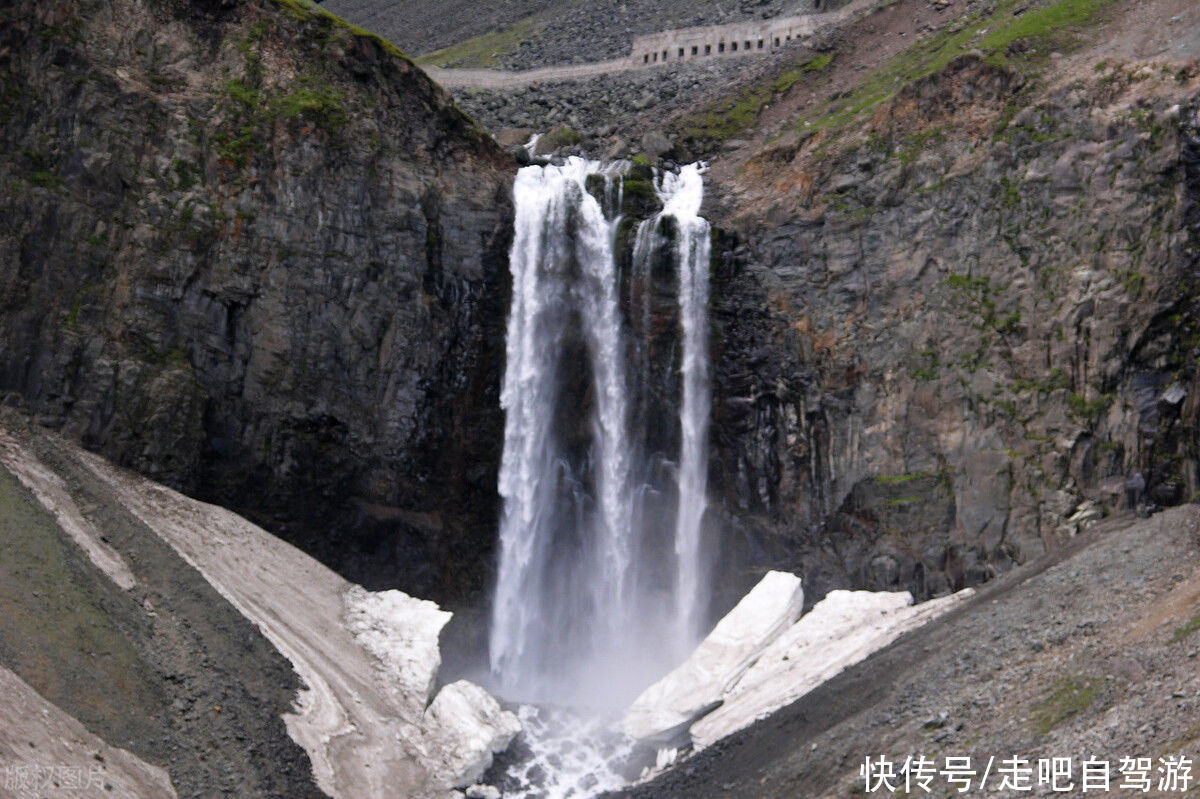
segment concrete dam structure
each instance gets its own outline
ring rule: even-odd
[[[715,58],[728,58],[770,54],[811,36],[822,27],[841,24],[859,15],[870,12],[881,0],[857,0],[836,11],[720,25],[676,29],[635,37],[628,57],[589,63],[551,66],[521,71],[507,71],[487,69],[450,69],[426,66],[426,72],[446,88],[504,89],[545,82],[577,80],[597,75],[667,66]]]

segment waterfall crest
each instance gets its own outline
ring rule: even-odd
[[[502,695],[519,701],[613,706],[623,703],[689,652],[702,632],[708,571],[703,533],[709,404],[707,330],[709,225],[698,215],[703,194],[701,170],[695,165],[659,176],[655,188],[664,206],[661,214],[640,224],[628,274],[619,269],[616,241],[620,223],[621,173],[626,166],[572,158],[560,165],[521,168],[514,184],[515,234],[510,260],[513,283],[501,401],[507,417],[499,486],[502,502],[499,564],[489,644],[492,674]],[[633,300],[631,286],[648,275],[655,258],[674,261],[676,333],[669,374],[648,375],[628,318],[637,314],[648,330],[650,305]],[[637,394],[657,380],[671,381],[679,400],[668,452],[658,453],[638,429],[652,425]],[[655,504],[671,504],[669,518],[645,510]]]

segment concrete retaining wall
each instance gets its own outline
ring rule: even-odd
[[[716,57],[765,54],[786,46],[793,40],[809,36],[821,25],[833,21],[839,14],[823,14],[780,18],[755,22],[679,29],[635,37],[631,57],[633,68]]]
[[[555,66],[515,72],[484,69],[448,69],[424,67],[431,77],[446,88],[503,89],[544,82],[567,81],[603,74],[665,66],[704,59],[768,54],[811,35],[824,26],[839,24],[871,10],[881,0],[856,0],[838,11],[741,23],[670,30],[636,37],[630,55],[624,58],[584,64]]]

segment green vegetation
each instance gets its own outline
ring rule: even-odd
[[[42,170],[38,170],[24,173],[23,177],[30,184],[41,188],[50,189],[56,189],[62,186],[63,182],[62,178],[54,173]]]
[[[126,603],[83,555],[51,517],[6,470],[0,469],[0,537],[5,541],[5,556],[0,561],[0,600],[6,611],[0,615],[0,645],[6,653],[6,664],[47,699],[67,709],[82,709],[81,721],[89,723],[120,716],[145,688],[141,675],[145,669],[130,642],[114,622],[110,603]],[[73,675],[74,679],[63,679],[54,675]],[[96,692],[96,685],[104,685],[104,691]]]
[[[997,309],[990,282],[987,278],[962,275],[952,275],[942,283],[957,295],[965,303],[965,307],[975,316],[974,326],[981,331],[991,331],[1003,336],[1018,332],[1021,325],[1021,312],[1016,310],[1001,315]]]
[[[480,35],[443,49],[422,56],[417,59],[418,64],[440,67],[486,68],[495,67],[499,58],[514,52],[526,41],[539,33],[546,23],[540,16],[533,16],[520,21],[505,30]]]
[[[881,475],[874,477],[875,482],[881,485],[900,485],[922,479],[945,479],[947,476],[945,471],[932,471],[930,472],[924,472],[910,473],[898,475]]]
[[[622,178],[622,213],[627,215],[631,219],[635,218],[642,219],[650,217],[661,207],[661,202],[658,197],[651,178],[632,171]]]
[[[560,126],[551,130],[547,133],[539,140],[539,144],[543,141],[553,149],[571,146],[578,144],[581,140],[579,133],[568,127]]]
[[[311,0],[274,0],[285,14],[294,19],[304,22],[315,21],[327,24],[354,36],[373,40],[389,54],[407,61],[412,61],[392,43],[380,36],[340,18]]]
[[[1067,401],[1069,412],[1080,421],[1089,422],[1093,420],[1109,408],[1114,400],[1116,395],[1109,393],[1104,393],[1089,401],[1083,394],[1072,394]]]
[[[902,140],[898,149],[897,154],[901,163],[906,165],[915,162],[921,153],[928,149],[939,145],[945,142],[946,138],[944,127],[938,126],[922,132],[906,135]]]
[[[54,159],[50,154],[42,151],[21,147],[18,151],[28,164],[28,169],[21,174],[24,180],[34,186],[49,189],[56,189],[62,186],[62,179],[54,170]]]
[[[336,131],[344,125],[347,118],[344,94],[338,88],[321,83],[314,74],[302,74],[292,86],[280,86],[267,90],[261,89],[261,70],[257,57],[247,58],[247,73],[245,77],[230,79],[225,84],[225,93],[236,111],[237,122],[214,134],[213,143],[220,158],[239,168],[246,167],[251,152],[270,138],[267,128],[277,121],[304,117],[328,131]],[[193,177],[187,165],[177,161],[173,163],[178,188],[185,189],[192,185]]]
[[[175,188],[181,191],[186,191],[193,187],[198,181],[197,173],[202,172],[199,168],[181,158],[174,158],[171,164],[171,169],[175,176]]]
[[[681,124],[681,134],[688,138],[708,141],[718,141],[731,138],[747,128],[753,123],[764,106],[778,95],[785,93],[801,79],[824,70],[832,63],[833,55],[823,54],[804,61],[776,76],[769,81],[746,87],[740,92],[715,103],[702,112],[688,118]]]
[[[1056,390],[1070,388],[1071,383],[1070,378],[1061,368],[1055,367],[1046,377],[1039,379],[1030,379],[1022,377],[1015,378],[1013,382],[1013,390],[1018,393],[1024,393],[1030,391],[1034,391],[1040,394],[1049,394]]]
[[[1145,288],[1146,278],[1142,273],[1136,270],[1130,269],[1119,272],[1117,276],[1128,294],[1135,299],[1139,298]]]
[[[1171,643],[1177,643],[1183,640],[1198,630],[1200,630],[1200,611],[1190,618],[1187,622],[1176,629],[1173,634],[1171,639]]]
[[[910,377],[919,383],[931,382],[939,377],[940,369],[940,355],[938,350],[934,348],[928,348],[917,354],[920,359],[919,364],[910,368],[909,373]]]
[[[277,119],[288,119],[303,116],[309,117],[327,129],[336,129],[345,124],[346,116],[343,105],[343,94],[333,87],[316,85],[309,80],[305,80],[302,85],[273,101],[271,109]]]
[[[1105,683],[1104,679],[1075,675],[1071,675],[1056,680],[1050,693],[1033,708],[1032,719],[1034,729],[1043,736],[1060,723],[1090,708],[1097,700]]]
[[[998,188],[1000,195],[999,199],[1002,206],[1010,210],[1018,208],[1020,204],[1020,195],[1017,181],[1012,179],[1007,175],[1003,175],[999,181]]]
[[[804,116],[798,121],[801,129],[815,131],[837,129],[891,99],[901,87],[939,71],[957,57],[973,50],[979,50],[990,65],[1006,65],[1046,54],[1053,48],[1063,50],[1072,46],[1071,30],[1089,22],[1099,12],[1113,4],[1116,0],[1056,0],[1031,10],[1027,0],[1001,0],[989,12],[975,13],[899,53],[887,63],[867,74],[857,87],[827,104],[813,115]]]
[[[75,327],[78,325],[79,317],[84,301],[90,297],[94,297],[102,292],[103,286],[99,284],[85,284],[76,290],[72,306],[66,315],[65,322],[68,327]]]

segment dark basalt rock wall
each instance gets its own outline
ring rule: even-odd
[[[976,584],[1063,541],[1091,518],[1127,509],[1125,481],[1137,472],[1144,480],[1143,510],[1194,500],[1200,488],[1198,475],[1200,243],[1195,73],[1139,73],[1122,66],[1048,92],[1029,88],[978,59],[966,58],[904,91],[862,133],[827,148],[819,162],[794,135],[750,161],[736,184],[716,185],[713,218],[729,232],[715,255],[715,394],[711,488],[724,507],[726,573],[789,565],[804,575],[810,604],[834,587],[913,591],[919,599]]]
[[[18,1],[0,10],[0,142],[0,396],[99,452],[170,485],[243,512],[368,587],[395,587],[452,604],[481,603],[495,536],[495,480],[503,428],[497,397],[503,357],[512,162],[409,61],[387,43],[298,1],[76,0],[52,5]]]

